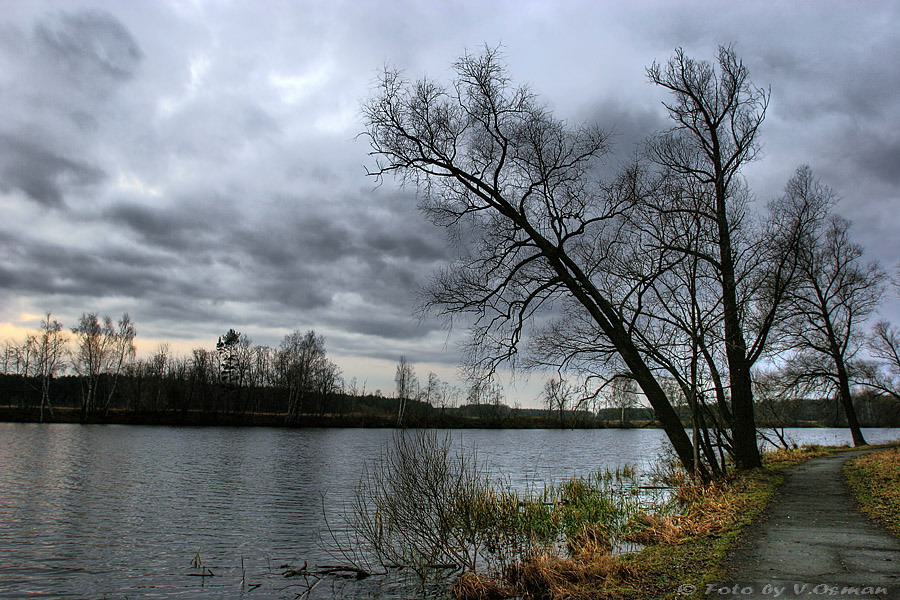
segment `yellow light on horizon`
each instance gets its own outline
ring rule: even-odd
[[[37,327],[25,327],[8,322],[0,322],[0,343],[9,340],[19,342],[29,335],[35,333]]]

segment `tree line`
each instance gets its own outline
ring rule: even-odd
[[[177,355],[166,342],[143,358],[136,355],[137,326],[127,313],[117,319],[84,312],[75,327],[67,329],[50,313],[45,314],[38,329],[19,340],[6,339],[0,354],[0,403],[20,409],[38,408],[39,420],[53,419],[53,408],[77,411],[81,422],[119,420],[127,413],[136,422],[199,422],[241,424],[336,424],[394,426],[543,426],[541,411],[522,411],[508,406],[501,385],[476,380],[467,390],[443,380],[431,371],[421,383],[412,364],[402,356],[397,365],[393,398],[378,389],[369,392],[354,379],[346,380],[340,368],[327,355],[324,337],[311,330],[287,333],[277,347],[254,344],[248,336],[231,328],[217,340],[214,348],[196,348],[187,356]]]
[[[28,334],[23,341],[7,340],[0,356],[2,374],[18,376],[26,384],[17,397],[19,404],[28,404],[29,392],[38,390],[40,411],[52,414],[54,403],[77,408],[83,419],[114,410],[181,413],[196,412],[218,415],[240,415],[269,412],[283,414],[285,423],[292,425],[304,415],[320,415],[345,410],[340,400],[345,390],[341,371],[327,356],[323,337],[313,331],[288,333],[277,348],[253,344],[249,337],[232,329],[219,337],[214,349],[196,348],[187,356],[177,356],[164,342],[147,358],[136,358],[136,326],[127,313],[117,321],[91,313],[83,313],[76,326],[68,331],[47,312],[37,332]]]
[[[672,126],[650,136],[611,178],[599,175],[610,156],[611,135],[596,124],[574,125],[556,117],[528,86],[514,85],[496,47],[464,55],[453,64],[455,75],[449,84],[427,78],[410,80],[399,69],[385,68],[363,110],[376,180],[391,176],[417,191],[420,210],[459,243],[456,260],[439,272],[426,292],[425,308],[443,317],[471,322],[466,364],[474,371],[490,376],[501,363],[559,370],[562,379],[587,382],[579,396],[586,402],[617,382],[631,381],[647,401],[685,468],[706,478],[722,474],[732,462],[742,469],[761,466],[757,435],[757,400],[769,392],[784,395],[833,394],[841,402],[856,445],[865,443],[854,409],[851,387],[862,384],[896,398],[898,372],[896,330],[883,323],[867,334],[864,327],[885,292],[886,274],[877,264],[867,262],[850,236],[850,223],[832,213],[838,197],[805,166],[799,166],[779,196],[760,208],[741,171],[760,156],[761,132],[770,100],[770,91],[751,82],[748,70],[731,46],[722,46],[713,61],[695,60],[679,48],[665,64],[653,63],[646,71],[647,79],[667,96],[663,104]],[[559,382],[545,394],[557,406],[565,391]],[[681,401],[690,407],[690,425],[685,425],[676,407]]]
[[[570,428],[649,425],[655,422],[654,414],[643,406],[639,389],[631,378],[615,378],[586,396],[582,387],[555,375],[546,381],[540,398],[543,408],[530,409],[508,403],[503,387],[494,379],[475,379],[465,388],[443,380],[433,371],[420,381],[414,364],[402,356],[395,367],[395,391],[390,397],[379,389],[369,392],[354,379],[346,381],[338,367],[327,357],[324,337],[312,331],[288,333],[277,348],[253,344],[249,337],[230,328],[211,349],[196,348],[187,356],[178,356],[164,343],[145,358],[137,358],[134,345],[137,333],[134,321],[125,313],[118,321],[91,313],[83,314],[77,326],[68,331],[48,312],[37,329],[20,340],[5,340],[0,357],[0,404],[26,411],[36,406],[39,420],[53,419],[53,407],[76,412],[80,421],[295,425],[324,424],[405,427],[529,427]],[[765,427],[815,425],[846,426],[846,416],[834,412],[826,390],[792,386],[793,391],[807,390],[807,397],[785,392],[785,382],[769,374],[760,386],[756,403]],[[872,426],[895,426],[900,420],[900,403],[896,402],[897,389],[886,359],[881,365],[865,363],[855,376],[867,377],[869,393],[854,400],[862,409],[860,421]],[[676,398],[675,409],[683,423],[691,422],[691,410],[684,397],[678,397],[676,381],[663,379],[662,385]],[[891,344],[897,349],[897,333],[882,323],[874,329],[880,333],[882,355],[889,357]],[[900,360],[892,368],[900,375]]]

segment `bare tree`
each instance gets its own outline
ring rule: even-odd
[[[414,366],[407,361],[405,357],[401,357],[396,367],[395,377],[396,391],[396,397],[398,401],[397,427],[403,427],[403,421],[409,401],[417,396],[418,392],[418,380],[415,374]]]
[[[804,244],[799,253],[800,276],[788,299],[793,318],[787,324],[787,336],[794,351],[785,367],[795,385],[823,385],[834,390],[844,410],[855,446],[866,444],[858,421],[851,392],[851,363],[863,346],[864,336],[862,328],[866,320],[877,308],[883,293],[886,276],[876,262],[863,263],[863,249],[850,240],[850,222],[834,215],[804,237]],[[807,169],[797,184],[806,187],[810,195],[834,196],[832,191],[822,186]]]
[[[421,400],[432,406],[437,406],[440,394],[441,382],[437,374],[432,371],[429,371],[425,386],[421,391]]]
[[[173,359],[169,343],[161,343],[157,347],[153,354],[147,361],[146,365],[148,374],[155,388],[154,399],[152,405],[153,410],[158,411],[168,407],[163,407],[163,399],[169,367]]]
[[[10,340],[6,340],[4,358],[5,372],[17,374],[27,378],[34,375],[35,363],[34,359],[38,343],[36,334],[27,334],[24,340],[20,343]]]
[[[874,326],[868,338],[868,346],[869,352],[875,360],[865,362],[859,365],[859,371],[856,375],[855,381],[880,393],[887,394],[896,400],[900,402],[900,330],[886,321],[879,321]]]
[[[626,374],[612,378],[607,385],[607,406],[620,410],[620,423],[624,424],[628,422],[628,410],[640,406],[637,387],[633,379]]]
[[[73,357],[73,366],[76,372],[84,378],[82,398],[82,416],[86,417],[88,413],[99,408],[97,397],[101,375],[109,375],[108,395],[104,402],[103,409],[108,409],[116,388],[118,377],[127,361],[134,357],[135,350],[133,341],[136,335],[135,326],[126,312],[117,323],[118,329],[110,316],[104,316],[102,322],[96,313],[82,314],[77,326],[71,330],[75,337],[76,347]]]
[[[50,383],[57,374],[65,368],[64,362],[67,354],[67,340],[62,324],[58,321],[51,318],[52,314],[48,311],[41,323],[40,334],[37,340],[37,372],[41,380],[41,396],[40,419],[43,423],[43,413],[45,406],[52,416],[52,406],[50,400]]]
[[[108,338],[109,356],[106,371],[111,380],[105,404],[104,411],[108,411],[114,396],[119,376],[127,362],[135,358],[136,352],[134,341],[136,337],[136,328],[128,313],[124,313],[118,322],[116,328],[112,327],[110,318],[106,317],[105,331]]]
[[[192,396],[196,394],[199,398],[199,408],[204,411],[213,411],[213,385],[219,377],[216,368],[216,354],[206,349],[199,348],[193,350],[190,362],[190,385],[189,392]]]
[[[465,55],[455,63],[456,78],[449,87],[424,79],[411,83],[394,69],[383,72],[378,89],[364,107],[368,138],[377,163],[372,175],[394,174],[420,191],[420,207],[432,220],[468,242],[457,261],[436,276],[426,305],[447,317],[465,313],[474,316],[469,360],[490,374],[499,362],[515,359],[529,319],[555,301],[568,298],[585,312],[638,382],[684,466],[693,469],[692,445],[673,407],[636,344],[620,308],[619,299],[603,290],[616,289],[604,284],[622,243],[624,213],[634,202],[628,196],[609,196],[596,177],[596,169],[607,151],[608,136],[596,127],[571,127],[554,117],[527,88],[512,86],[496,51],[488,48],[480,55]]]
[[[108,316],[102,324],[96,313],[83,313],[77,326],[72,329],[77,344],[73,356],[73,368],[83,379],[83,384],[81,408],[83,418],[96,408],[96,397],[100,377],[108,361],[110,350],[110,343],[113,333],[111,320]]]
[[[771,331],[781,314],[781,306],[797,272],[795,254],[801,240],[817,217],[820,207],[789,191],[771,207],[769,222],[759,225],[751,220],[748,208],[749,193],[740,174],[744,165],[755,158],[759,150],[758,133],[767,109],[769,92],[750,83],[748,71],[731,47],[720,47],[716,64],[690,59],[680,48],[665,66],[655,64],[647,70],[651,81],[671,92],[672,101],[664,105],[675,124],[670,130],[656,135],[649,144],[649,155],[667,178],[667,188],[677,190],[663,198],[676,201],[658,205],[657,211],[663,215],[686,214],[697,223],[702,244],[685,244],[685,236],[680,233],[656,241],[667,252],[698,258],[717,285],[718,318],[713,324],[720,332],[724,361],[720,387],[729,394],[733,457],[741,467],[760,466],[753,406],[752,367],[766,353]],[[710,369],[712,355],[698,347]]]
[[[543,393],[543,400],[551,417],[556,410],[559,427],[564,429],[566,412],[571,412],[576,399],[576,392],[575,388],[561,377],[552,377],[545,382]]]

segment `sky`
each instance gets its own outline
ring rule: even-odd
[[[120,2],[0,0],[0,339],[23,335],[47,311],[71,328],[83,312],[131,316],[138,328],[139,351],[145,354],[164,341],[182,355],[197,347],[209,348],[231,327],[260,344],[276,346],[287,332],[312,329],[325,336],[329,357],[370,390],[393,391],[394,363],[404,355],[423,378],[430,369],[452,381],[464,332],[416,313],[418,290],[453,255],[444,233],[417,213],[414,191],[366,177],[369,158],[360,108],[385,64],[447,82],[452,62],[464,52],[500,45],[513,80],[529,85],[557,115],[573,123],[596,122],[616,135],[611,161],[626,160],[645,136],[666,127],[662,91],[647,83],[645,67],[668,59],[678,46],[695,58],[713,59],[719,44],[734,44],[755,84],[772,89],[760,158],[744,171],[751,190],[761,203],[777,196],[796,167],[805,163],[842,198],[835,211],[854,222],[854,238],[888,269],[896,269],[900,253],[900,2],[669,2],[417,0],[294,1],[130,0]],[[539,383],[534,376],[510,386],[510,401],[535,406]],[[887,297],[881,316],[900,321],[897,301]]]

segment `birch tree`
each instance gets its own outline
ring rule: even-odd
[[[41,394],[40,419],[43,423],[43,413],[46,406],[52,418],[52,407],[50,397],[50,385],[53,378],[65,368],[65,360],[67,356],[67,338],[62,324],[55,319],[51,319],[52,314],[48,311],[41,323],[37,347],[37,372],[41,381]]]

